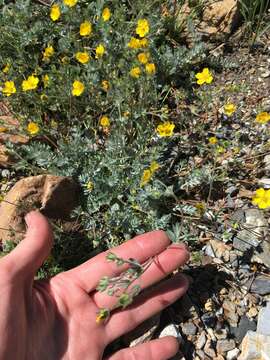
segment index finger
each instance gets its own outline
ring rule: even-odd
[[[142,263],[154,256],[159,254],[169,246],[170,240],[164,231],[153,231],[136,237],[117,247],[104,252],[98,255],[75,268],[67,272],[67,275],[72,276],[73,280],[77,281],[79,286],[87,292],[95,290],[100,280],[103,276],[114,277],[127,269],[129,265],[117,266],[115,263],[109,262],[105,259],[108,252],[112,252],[119,257],[124,259],[133,258]]]

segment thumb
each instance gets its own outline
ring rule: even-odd
[[[32,211],[26,215],[25,220],[27,227],[27,231],[24,239],[18,244],[16,248],[3,259],[10,273],[16,275],[21,275],[24,277],[34,276],[37,271],[49,254],[53,243],[53,234],[48,220],[38,211]]]

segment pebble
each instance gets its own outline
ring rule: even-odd
[[[219,330],[221,331],[217,331],[216,330],[215,335],[218,340],[222,340],[227,338],[228,334],[227,335],[227,330],[223,328],[224,329]]]
[[[203,348],[206,342],[206,335],[204,331],[199,335],[199,336],[196,342],[196,348],[200,350]]]
[[[257,332],[264,335],[269,335],[270,337],[270,302],[268,302],[266,307],[262,308],[259,313],[258,320],[257,328]]]
[[[181,342],[182,338],[182,337],[179,331],[177,326],[173,324],[168,324],[161,332],[160,331],[159,338],[162,338],[168,336],[172,336],[176,338]]]
[[[226,360],[235,360],[237,359],[240,352],[241,351],[237,348],[234,349],[229,351],[228,351],[226,355]]]
[[[211,340],[207,340],[206,345],[205,344],[204,350],[205,354],[209,356],[211,359],[215,359],[216,357],[216,353],[214,349],[212,347]]]
[[[197,327],[191,322],[187,322],[189,323],[184,323],[182,326],[182,332],[186,335],[195,335],[197,332]]]
[[[218,340],[217,343],[216,347],[217,351],[219,354],[223,354],[229,351],[234,349],[236,345],[234,340],[232,339],[228,340],[226,339],[224,340]]]
[[[248,319],[249,318],[245,315],[243,316],[242,316],[238,325],[238,327],[231,327],[231,332],[235,337],[237,342],[240,343],[241,343],[246,334],[249,330],[256,331],[257,327],[257,325],[255,321]]]
[[[232,327],[237,327],[239,317],[236,311],[236,304],[233,302],[229,300],[225,300],[223,303],[224,314],[225,318],[229,323]]]
[[[251,318],[256,317],[258,315],[258,311],[257,308],[253,307],[251,307],[247,313],[247,316]]]
[[[256,277],[251,286],[250,291],[257,294],[261,295],[265,295],[270,294],[270,276],[260,275]]]
[[[216,317],[211,313],[206,313],[201,316],[201,319],[206,327],[213,328],[215,327],[216,321]]]

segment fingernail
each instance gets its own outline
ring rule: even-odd
[[[28,213],[25,217],[26,218],[24,218],[27,225],[29,228],[33,223],[33,215],[35,212],[36,211],[32,211]]]

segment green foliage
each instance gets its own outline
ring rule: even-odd
[[[164,121],[170,121],[170,114],[167,110],[166,103],[173,85],[181,83],[184,76],[189,83],[190,72],[204,57],[204,48],[198,39],[191,50],[185,46],[175,47],[170,39],[165,16],[161,15],[161,1],[140,1],[129,2],[109,1],[79,1],[75,7],[69,8],[59,2],[61,13],[59,20],[53,22],[50,18],[50,8],[31,1],[18,0],[13,3],[4,3],[1,9],[0,30],[0,63],[2,67],[9,66],[9,71],[0,73],[2,84],[8,81],[14,81],[17,92],[9,96],[8,100],[21,124],[20,132],[27,132],[29,121],[39,125],[38,133],[29,144],[18,147],[8,144],[11,153],[18,159],[14,169],[27,175],[36,175],[42,173],[70,176],[81,184],[81,206],[75,210],[73,215],[79,219],[85,236],[91,245],[110,247],[118,244],[136,234],[158,228],[167,229],[172,225],[172,211],[175,200],[173,190],[169,191],[165,173],[166,161],[163,155],[170,142],[170,138],[159,138],[156,133],[157,126]],[[148,44],[147,48],[134,49],[128,46],[131,37],[141,38],[136,34],[137,20],[146,18],[151,28],[146,37]],[[150,54],[149,62],[155,63],[156,74],[149,74],[136,56],[141,52]],[[29,91],[23,91],[22,82],[32,74],[40,79],[37,88]],[[153,173],[145,185],[141,185],[142,174],[155,161],[161,167]],[[80,24],[86,20],[92,22],[92,32],[90,37],[79,36]],[[85,87],[81,96],[73,96],[72,91],[74,80],[80,80]],[[84,65],[76,60],[76,52],[87,52],[91,59]],[[103,21],[102,12],[106,5],[110,8],[112,15],[109,21]],[[105,54],[97,60],[95,49],[101,43],[105,48]],[[131,77],[130,70],[138,66],[142,71],[138,78]],[[108,116],[110,126],[102,126],[100,120],[102,116]],[[53,54],[46,58],[45,49],[50,46],[54,48]],[[103,80],[108,82],[110,88],[104,89]],[[176,119],[175,125],[181,127],[181,119]]]
[[[245,24],[248,38],[250,38],[250,44],[253,45],[258,38],[270,28],[270,26],[267,22],[267,10],[269,9],[270,1],[268,0],[240,0],[240,8],[241,14],[244,19]]]

